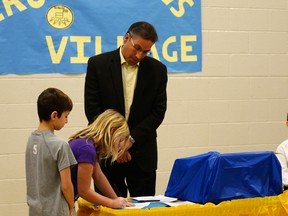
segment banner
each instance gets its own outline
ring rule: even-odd
[[[0,4],[0,74],[71,73],[85,73],[89,57],[118,48],[123,43],[123,37],[132,23],[139,21],[146,21],[154,25],[157,31],[159,39],[152,48],[152,56],[165,64],[170,72],[202,72],[202,41],[201,18],[201,0],[106,0],[80,0],[76,1],[66,0],[3,0]]]

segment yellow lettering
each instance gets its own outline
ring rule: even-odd
[[[87,63],[89,57],[85,57],[84,54],[84,43],[88,42],[89,44],[91,41],[91,37],[89,36],[71,36],[70,39],[71,42],[76,42],[77,44],[77,57],[71,57],[70,59],[71,63]]]
[[[187,46],[187,42],[196,42],[197,40],[197,36],[195,35],[188,35],[186,36],[181,36],[181,61],[184,62],[193,62],[197,61],[197,55],[187,55],[187,52],[191,52],[193,50],[192,47],[193,46]]]
[[[197,42],[197,35],[182,35],[177,38],[177,36],[171,36],[166,39],[162,45],[162,53],[160,50],[160,54],[162,54],[162,58],[169,62],[179,62],[177,61],[186,62],[197,62],[198,56],[194,54],[192,56],[193,48],[192,43]],[[70,64],[86,64],[90,56],[86,57],[85,54],[85,47],[87,43],[91,44],[91,36],[70,36],[70,42],[76,42],[76,56],[70,56]],[[58,50],[56,50],[55,45],[51,36],[46,36],[46,40],[48,48],[51,58],[53,64],[57,64],[61,63],[68,41],[68,36],[63,36],[60,41]],[[95,55],[102,54],[102,36],[95,36],[95,41],[94,46]],[[160,60],[159,53],[155,44],[150,48],[154,59]],[[123,36],[117,36],[117,48],[123,44]]]
[[[102,52],[102,40],[101,36],[95,36],[95,55],[101,54]]]
[[[27,0],[28,4],[33,8],[39,8],[43,6],[45,2],[45,0],[40,0],[36,1],[34,0]]]
[[[117,47],[119,47],[123,45],[123,36],[117,36]]]
[[[167,61],[172,62],[176,62],[178,61],[177,52],[178,51],[173,51],[172,53],[174,54],[171,56],[169,56],[168,51],[168,46],[172,43],[176,42],[176,36],[172,36],[170,37],[163,43],[162,52],[163,56]]]
[[[7,14],[9,16],[13,15],[13,13],[11,7],[14,5],[19,11],[23,11],[27,9],[28,8],[24,5],[18,0],[2,0],[4,6]],[[1,20],[1,16],[0,18]]]
[[[0,13],[0,22],[5,19],[2,13]]]
[[[182,17],[185,13],[184,3],[187,3],[191,8],[194,4],[194,1],[192,0],[178,0],[178,5],[179,9],[177,11],[174,7],[170,7],[170,11],[172,12],[174,16],[178,17]],[[165,5],[169,5],[170,3],[174,1],[175,0],[162,0],[162,1]]]
[[[158,60],[160,60],[158,52],[156,48],[155,43],[151,48],[151,50],[153,57],[154,58]]]
[[[174,7],[169,8],[171,9],[169,10],[177,17],[181,17],[183,16],[185,12],[184,3],[187,3],[191,8],[194,4],[193,0],[179,0],[178,4],[179,8],[178,12]]]
[[[162,0],[162,2],[166,4],[166,5],[170,4],[173,0]]]
[[[67,36],[62,37],[59,48],[58,47],[58,52],[55,51],[55,48],[53,43],[52,38],[51,36],[46,36],[46,40],[48,47],[51,59],[53,64],[59,64],[61,61],[67,44],[68,38]]]

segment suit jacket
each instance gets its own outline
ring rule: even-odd
[[[128,123],[131,135],[136,141],[129,151],[133,159],[143,171],[155,171],[157,168],[157,144],[156,139],[157,135],[156,130],[162,122],[164,118],[167,106],[167,95],[166,91],[167,81],[167,69],[165,65],[153,58],[145,57],[139,64],[137,80],[134,95],[133,101],[130,108]],[[84,95],[85,113],[90,124],[100,113],[110,108],[114,109],[125,116],[125,109],[123,87],[119,49],[113,51],[94,56],[89,59],[85,81],[85,91]]]

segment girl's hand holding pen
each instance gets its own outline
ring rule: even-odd
[[[113,200],[113,208],[122,208],[135,206],[135,204],[128,202],[126,198],[120,197],[119,197]]]

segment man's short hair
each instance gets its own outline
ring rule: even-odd
[[[152,41],[154,43],[158,41],[158,37],[156,29],[155,30],[154,26],[147,22],[142,21],[140,22],[136,22],[132,24],[129,28],[127,32],[128,33],[132,36],[131,37],[135,36],[139,36],[144,39]]]

